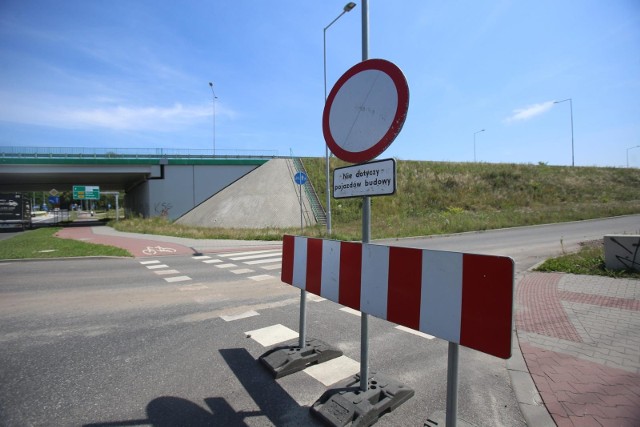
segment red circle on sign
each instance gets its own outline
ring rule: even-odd
[[[327,99],[323,113],[323,134],[328,147],[336,157],[348,162],[357,163],[367,162],[377,157],[395,140],[405,121],[408,109],[409,97],[408,85],[403,73],[394,63],[381,59],[370,59],[357,64],[344,73],[334,86]]]

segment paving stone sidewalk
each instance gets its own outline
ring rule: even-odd
[[[640,427],[640,280],[552,273],[528,272],[520,281],[517,288],[516,328],[521,350],[530,373],[547,409],[558,426],[603,426]]]

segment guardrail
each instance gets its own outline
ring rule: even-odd
[[[220,158],[275,158],[279,156],[277,150],[221,149],[212,150],[208,149],[178,149],[156,148],[102,148],[80,147],[28,147],[0,146],[0,158],[126,158],[199,158],[203,159]]]

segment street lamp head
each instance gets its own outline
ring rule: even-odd
[[[213,87],[213,83],[211,82],[209,82],[209,86],[212,87]]]
[[[346,4],[343,9],[345,12],[349,12],[350,11],[354,8],[356,7],[356,3],[352,2],[350,2]]]

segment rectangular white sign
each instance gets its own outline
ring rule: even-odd
[[[333,176],[333,197],[337,199],[344,198],[369,196],[390,195],[394,194],[396,189],[396,163],[394,159],[387,159],[335,169]]]

